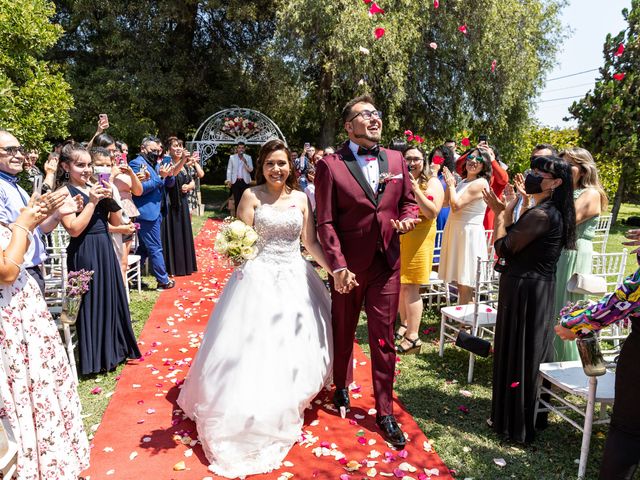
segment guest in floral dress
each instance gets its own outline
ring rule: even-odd
[[[82,425],[81,409],[76,382],[72,374],[58,331],[36,282],[24,269],[23,262],[26,252],[33,244],[32,230],[52,212],[62,205],[66,194],[57,192],[43,196],[38,204],[30,203],[11,226],[0,224],[0,246],[3,250],[0,269],[0,417],[7,420],[18,445],[17,473],[14,478],[21,480],[38,480],[42,479],[75,480],[89,464],[89,444]]]

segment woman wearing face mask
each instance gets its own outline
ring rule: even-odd
[[[495,214],[494,225],[495,250],[498,256],[506,260],[506,265],[500,279],[498,311],[494,345],[492,408],[489,423],[498,434],[511,441],[526,443],[533,441],[535,436],[534,413],[540,363],[553,361],[552,345],[554,321],[553,298],[555,287],[555,267],[563,248],[575,249],[575,212],[570,164],[557,157],[533,157],[531,164],[532,172],[524,179],[526,193],[533,196],[536,206],[523,214],[516,223],[512,225],[513,213],[517,200],[512,187],[507,188],[505,200],[498,199],[493,191],[484,191],[485,201]],[[546,426],[546,416],[538,415],[538,427]]]
[[[112,198],[112,185],[107,182],[90,183],[93,172],[90,155],[84,147],[71,142],[63,148],[58,166],[60,177],[65,181],[63,186],[72,196],[81,195],[85,207],[76,214],[63,216],[61,222],[72,238],[66,251],[68,255],[67,265],[70,272],[82,269],[94,271],[89,290],[83,297],[76,323],[80,358],[80,373],[85,375],[111,370],[128,358],[139,358],[140,354],[132,327],[123,279],[108,231],[109,224],[116,226],[121,225],[120,208]]]
[[[574,191],[574,200],[576,212],[576,250],[563,249],[556,271],[556,283],[554,312],[557,316],[562,308],[569,302],[573,303],[587,298],[587,296],[568,292],[566,285],[573,273],[590,274],[592,270],[593,239],[598,222],[599,215],[607,208],[608,200],[598,178],[597,168],[594,159],[588,151],[582,148],[576,147],[561,152],[560,157],[567,161],[571,166]],[[579,356],[575,342],[565,342],[558,335],[554,339],[554,362],[578,360]]]

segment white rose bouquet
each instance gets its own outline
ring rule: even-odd
[[[250,226],[239,220],[232,217],[227,217],[224,221],[224,223],[217,235],[215,241],[215,250],[218,254],[226,256],[232,262],[236,265],[240,265],[247,260],[255,258],[257,251],[255,245],[259,237],[255,230]]]

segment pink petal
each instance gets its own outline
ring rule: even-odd
[[[516,382],[518,381],[511,383],[510,387],[513,388],[517,388],[520,384],[520,382]]]
[[[618,48],[614,55],[616,57],[620,57],[624,53],[625,49],[624,45],[621,43],[618,47]]]
[[[462,310],[463,307],[461,306],[457,306],[456,305],[455,310]]]
[[[435,9],[439,8],[439,0],[434,0],[433,5]]]
[[[381,347],[385,347],[386,343],[384,339],[378,339],[379,346]]]
[[[405,130],[404,132],[405,136],[409,136],[413,135],[413,132],[410,130]]]
[[[405,475],[405,473],[401,470],[398,468],[397,468],[393,470],[393,473],[396,478],[403,478]]]
[[[96,388],[92,389],[90,393],[94,395],[100,394],[102,392],[102,388],[100,387],[94,387]]]
[[[364,445],[368,442],[367,441],[364,437],[359,437],[357,440],[359,444]]]
[[[430,48],[435,49],[433,50],[437,49],[438,46],[436,42],[432,42],[429,44]]]
[[[495,71],[497,64],[497,60],[494,59],[491,64],[491,72],[495,72]]]
[[[369,10],[369,14],[372,15],[378,14],[383,14],[385,13],[384,9],[380,8],[377,4],[376,2],[373,2]]]
[[[405,450],[403,450],[398,453],[398,455],[399,457],[405,459],[408,457],[408,452]]]
[[[468,414],[469,412],[469,408],[464,405],[460,405],[458,408],[458,410],[464,413]]]
[[[613,75],[613,78],[618,81],[622,81],[625,77],[625,73],[617,73]]]
[[[459,26],[458,29],[461,33],[466,34],[464,35],[468,34],[468,32],[466,24]]]
[[[339,478],[341,479],[339,480],[350,480],[351,477],[347,474],[341,474]]]
[[[376,39],[380,39],[385,33],[385,29],[381,27],[375,28],[374,35]]]

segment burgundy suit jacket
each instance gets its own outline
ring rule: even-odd
[[[391,226],[391,219],[417,218],[418,208],[412,189],[406,164],[401,153],[393,150],[381,149],[379,158],[380,174],[388,173],[391,177],[401,174],[403,178],[387,181],[383,191],[376,195],[368,185],[360,167],[346,142],[335,154],[327,156],[317,162],[315,180],[316,210],[319,240],[332,271],[345,267],[354,272],[364,272],[371,264],[376,251],[380,244],[385,254],[389,267],[394,270],[399,268],[400,252],[399,234]]]

